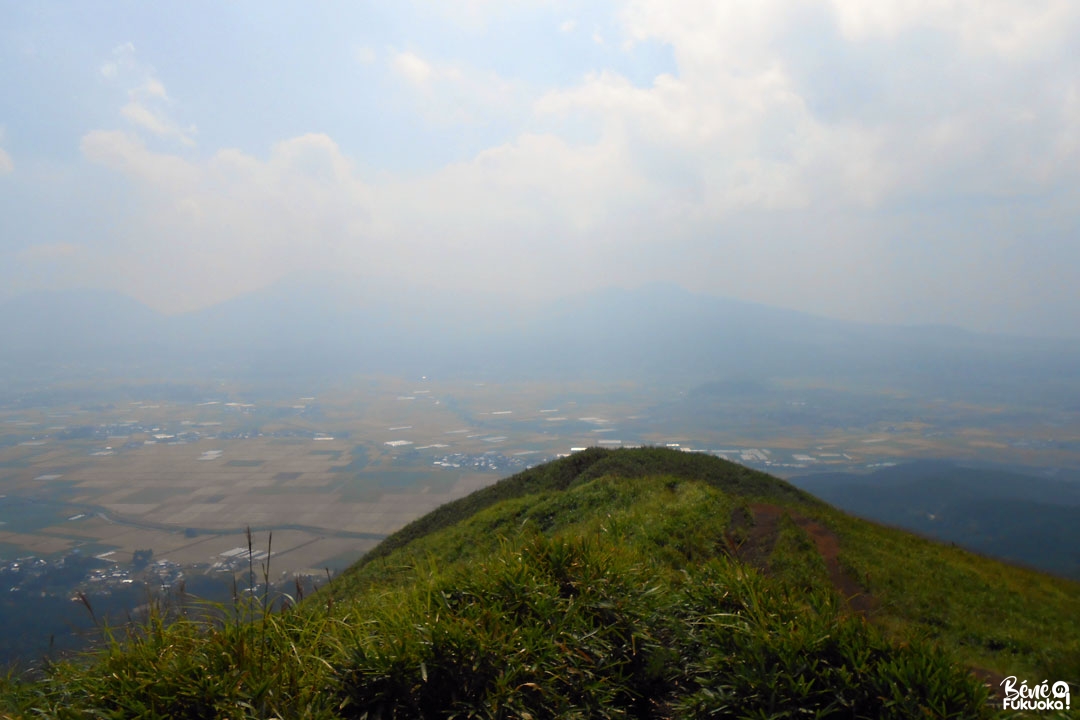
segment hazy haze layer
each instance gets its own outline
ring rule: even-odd
[[[415,2],[388,4],[185,3],[171,6],[58,2],[8,4],[0,24],[0,282],[7,294],[37,289],[116,289],[168,314],[199,309],[267,286],[291,272],[345,271],[372,288],[404,282],[436,291],[491,293],[506,308],[614,285],[675,282],[691,290],[866,322],[952,324],[976,330],[1075,337],[1080,331],[1078,214],[1080,206],[1080,6],[1069,0],[953,0],[938,3],[769,0],[758,2]]]

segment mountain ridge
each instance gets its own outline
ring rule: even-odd
[[[366,371],[501,378],[678,378],[680,382],[706,382],[725,376],[814,377],[843,384],[900,387],[947,396],[990,392],[999,395],[1060,397],[1080,383],[1080,340],[1019,338],[940,329],[851,323],[768,306],[691,293],[673,285],[652,285],[632,290],[608,289],[515,310],[501,304],[414,293],[403,287],[382,292],[338,281],[321,285],[298,279],[178,317],[161,315],[126,297],[105,291],[26,295],[0,303],[0,361],[9,376],[114,364],[128,376],[158,377],[198,368],[247,377],[346,378]]]
[[[1080,586],[846,516],[781,480],[710,456],[657,448],[585,451],[507,478],[472,499],[416,522],[315,595],[278,613],[241,599],[220,622],[155,620],[107,646],[90,664],[60,663],[39,683],[3,685],[0,703],[16,715],[102,712],[111,717],[641,717],[791,717],[810,710],[822,717],[995,717],[984,680],[1009,675],[1071,679],[1080,675]]]

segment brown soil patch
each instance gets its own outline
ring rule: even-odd
[[[839,541],[835,533],[816,521],[791,510],[773,504],[759,503],[751,506],[750,516],[744,511],[737,511],[732,519],[727,539],[734,557],[768,573],[768,559],[772,552],[779,534],[779,524],[782,517],[787,515],[810,536],[824,561],[832,584],[845,600],[852,612],[867,617],[876,606],[873,596],[843,569],[839,561]]]
[[[857,614],[866,617],[876,608],[875,598],[842,567],[839,561],[839,541],[835,533],[812,519],[793,513],[792,518],[800,527],[806,531],[813,541],[817,550],[825,562],[831,583],[846,601],[850,609]]]
[[[779,535],[779,524],[783,516],[787,515],[808,534],[825,563],[831,583],[852,612],[869,620],[877,605],[876,598],[843,568],[839,561],[840,543],[835,533],[815,520],[780,506],[759,503],[750,506],[750,513],[740,509],[733,516],[726,539],[732,556],[765,572],[769,572],[768,561]],[[1005,677],[993,671],[975,667],[970,669],[972,674],[986,685],[990,692],[990,703],[995,706],[1003,696],[1001,684]]]
[[[764,572],[768,572],[768,559],[772,552],[779,534],[779,523],[784,511],[776,505],[756,504],[751,507],[751,514],[740,508],[732,517],[727,537],[727,541],[732,554],[735,558]]]

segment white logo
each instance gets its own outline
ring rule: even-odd
[[[1004,679],[1001,684],[1004,689],[1005,697],[1003,701],[1004,709],[1021,711],[1066,710],[1071,709],[1070,685],[1064,681],[1058,681],[1050,685],[1049,681],[1045,680],[1036,685],[1029,687],[1026,679],[1017,687],[1017,676],[1011,676]]]

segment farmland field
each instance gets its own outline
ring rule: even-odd
[[[508,393],[479,383],[451,386],[378,379],[348,393],[270,401],[242,399],[231,393],[197,402],[132,401],[100,407],[6,409],[0,418],[0,555],[53,555],[78,549],[121,563],[129,562],[137,549],[153,548],[154,556],[185,564],[209,564],[238,545],[248,527],[265,540],[272,529],[275,568],[283,572],[334,565],[334,559],[353,558],[415,517],[515,470],[567,451],[573,442],[588,443],[591,424],[574,421],[584,432],[567,437],[540,411],[538,393],[523,388]],[[611,405],[596,403],[589,412],[610,411]]]
[[[1080,431],[1072,415],[1046,430],[1011,421],[1009,408],[952,405],[886,394],[869,399],[822,388],[777,385],[761,395],[727,397],[711,392],[620,384],[522,383],[514,385],[376,377],[359,379],[346,388],[280,398],[229,387],[208,388],[200,401],[137,397],[139,388],[123,387],[109,403],[0,408],[0,561],[27,555],[56,556],[76,550],[126,564],[140,548],[183,565],[212,565],[240,544],[249,526],[263,544],[273,530],[274,569],[283,572],[341,567],[415,517],[502,477],[580,447],[655,444],[701,449],[784,476],[809,470],[870,468],[912,457],[977,457],[1020,463],[1036,457],[1067,467],[1077,468]]]

